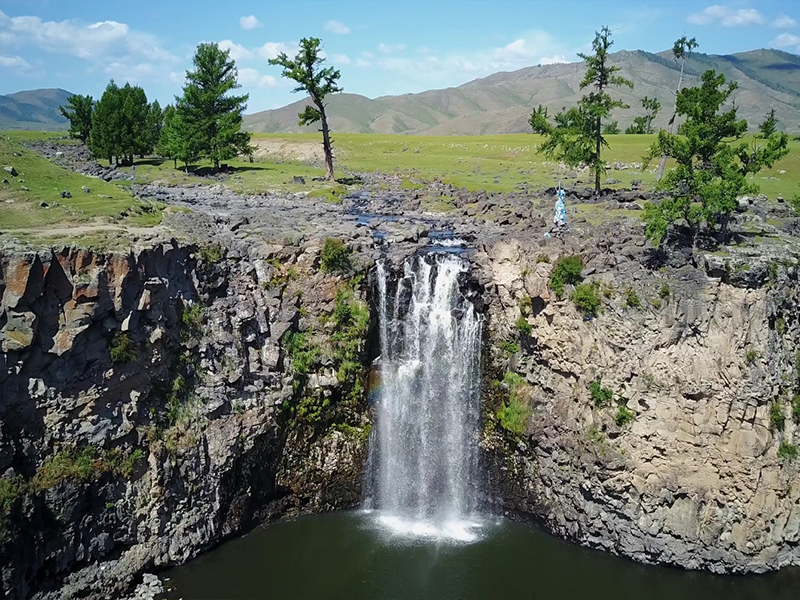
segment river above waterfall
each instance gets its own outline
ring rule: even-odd
[[[169,599],[200,600],[295,600],[380,600],[487,599],[638,600],[751,600],[755,598],[795,599],[800,585],[800,569],[792,568],[765,575],[729,576],[645,565],[563,541],[532,526],[503,519],[488,519],[481,524],[479,541],[464,543],[402,534],[382,524],[380,514],[356,511],[305,516],[260,527],[244,537],[230,541],[189,563],[164,574],[168,579]]]

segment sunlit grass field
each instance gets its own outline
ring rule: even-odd
[[[531,195],[562,180],[565,187],[592,187],[591,174],[561,167],[537,152],[543,137],[531,134],[479,136],[417,136],[362,134],[334,134],[337,178],[346,178],[355,173],[379,172],[398,176],[406,188],[417,187],[420,182],[439,181],[470,190],[505,192],[517,191],[526,183]],[[162,207],[144,204],[133,198],[127,188],[128,182],[108,183],[61,168],[21,146],[19,142],[41,139],[51,139],[64,144],[74,143],[59,133],[13,131],[0,134],[0,166],[13,165],[21,174],[0,187],[0,229],[43,227],[52,224],[66,225],[96,221],[120,222],[143,226],[160,223]],[[236,191],[254,193],[269,191],[304,192],[312,199],[336,202],[347,192],[347,186],[312,180],[325,174],[314,159],[298,160],[298,156],[313,156],[321,140],[319,134],[254,134],[254,144],[280,146],[284,155],[271,154],[270,160],[229,160],[231,172],[212,178],[196,175],[209,170],[210,165],[204,162],[194,165],[191,172],[173,168],[173,161],[152,158],[137,160],[135,166],[123,168],[134,173],[137,184],[158,181],[164,185],[203,184],[221,183]],[[604,156],[610,167],[603,180],[610,178],[618,181],[608,187],[630,187],[632,180],[640,180],[646,189],[654,187],[656,160],[645,169],[642,159],[655,139],[654,135],[610,135]],[[800,194],[800,141],[791,141],[789,155],[754,178],[762,192],[773,198],[780,194],[788,198]],[[60,199],[61,190],[69,190],[73,198]],[[91,195],[80,191],[83,185],[91,187]],[[625,169],[613,169],[614,162],[624,165]],[[305,183],[293,182],[294,177],[304,177]],[[43,201],[51,205],[47,210],[39,206]]]

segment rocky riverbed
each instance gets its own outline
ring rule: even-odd
[[[762,571],[800,562],[800,491],[795,460],[777,456],[780,445],[796,443],[791,401],[798,392],[799,355],[797,219],[770,220],[786,208],[763,197],[745,200],[738,218],[739,246],[657,252],[646,243],[638,216],[642,195],[634,190],[602,196],[595,205],[600,215],[613,207],[616,217],[591,221],[570,211],[571,233],[548,238],[553,190],[490,195],[433,183],[408,191],[390,176],[364,175],[341,204],[329,204],[298,194],[236,195],[220,185],[185,186],[131,185],[136,195],[192,210],[170,213],[159,230],[123,254],[64,247],[30,250],[10,242],[0,253],[0,493],[0,582],[8,598],[107,598],[130,592],[145,596],[157,587],[142,575],[186,560],[261,521],[295,513],[357,506],[371,420],[366,380],[374,349],[375,316],[370,271],[378,258],[397,266],[410,254],[440,248],[464,253],[473,263],[471,277],[487,322],[484,340],[484,433],[482,441],[489,505],[512,516],[537,519],[558,535],[643,561],[728,572]],[[554,297],[547,282],[558,257],[582,256],[586,280],[598,282],[603,304],[597,318],[586,319],[569,300]],[[523,435],[512,435],[497,424],[496,411],[508,391],[501,382],[509,371],[525,380],[520,392],[531,409]],[[327,237],[345,242],[353,266],[338,275],[320,268]],[[596,379],[613,392],[613,404],[596,405],[588,390]],[[621,425],[616,418],[619,403],[634,416]],[[430,210],[436,197],[446,198],[447,210]],[[763,241],[748,245],[745,234]]]

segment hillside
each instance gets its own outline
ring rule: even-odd
[[[501,72],[456,87],[399,96],[388,96],[371,99],[355,94],[338,94],[329,99],[330,120],[333,131],[358,133],[399,133],[437,135],[471,135],[528,132],[527,119],[533,107],[542,104],[554,111],[576,103],[582,92],[578,86],[585,70],[581,62],[530,67],[511,72]],[[787,130],[793,132],[800,130],[800,57],[777,50],[756,50],[732,55],[695,55],[687,66],[686,84],[695,85],[703,71],[710,68],[720,71],[740,84],[735,96],[740,115],[754,128],[769,108],[775,108],[779,122]],[[615,115],[623,129],[636,117],[641,114],[640,99],[645,96],[658,98],[665,107],[671,106],[679,69],[668,52],[657,54],[640,51],[620,51],[612,55],[612,62],[622,68],[622,74],[634,82],[634,90],[616,90],[612,92],[631,106],[631,110],[618,110]],[[296,132],[313,131],[316,127],[299,127],[296,117],[308,100],[302,100],[281,108],[245,116],[245,128],[255,132]],[[669,117],[668,110],[663,109],[655,126],[665,126]]]
[[[0,129],[67,130],[68,124],[59,111],[59,106],[65,104],[71,93],[62,89],[37,89],[6,95],[0,95]]]

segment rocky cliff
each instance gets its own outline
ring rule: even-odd
[[[512,515],[540,520],[553,533],[641,561],[723,572],[763,571],[800,562],[800,490],[796,457],[800,411],[800,328],[797,305],[799,291],[797,254],[781,248],[727,254],[710,252],[701,257],[699,269],[687,264],[654,264],[655,257],[637,231],[615,228],[592,240],[575,239],[532,247],[509,241],[486,248],[475,257],[485,280],[494,286],[489,307],[486,391],[487,428],[484,441],[499,506]],[[557,257],[568,255],[582,256],[586,281],[593,281],[602,306],[595,317],[579,311],[566,293],[563,300],[554,296],[547,283]],[[496,416],[511,393],[532,409],[525,413],[524,432],[509,433]]]
[[[8,598],[111,598],[128,589],[142,571],[178,563],[266,518],[298,510],[309,511],[348,507],[358,502],[365,447],[364,395],[358,383],[370,320],[344,330],[329,314],[337,310],[363,310],[361,284],[319,272],[317,248],[280,247],[254,260],[213,245],[197,247],[166,244],[124,256],[71,249],[0,257],[0,474],[0,586]],[[337,378],[345,359],[357,362]]]

